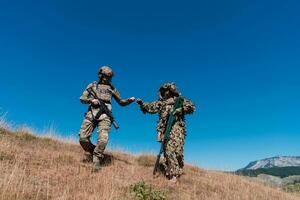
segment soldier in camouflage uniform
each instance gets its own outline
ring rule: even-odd
[[[100,169],[100,162],[103,157],[104,151],[108,142],[112,121],[108,115],[104,113],[97,117],[99,110],[100,112],[99,104],[99,100],[92,96],[93,92],[97,94],[98,98],[102,100],[110,111],[112,110],[112,104],[111,106],[112,97],[116,100],[118,104],[122,106],[126,106],[130,104],[135,101],[135,98],[133,97],[126,99],[122,99],[118,91],[112,86],[111,81],[113,74],[112,70],[106,66],[102,66],[98,72],[99,80],[97,83],[96,81],[88,85],[80,98],[81,103],[86,104],[90,104],[89,110],[85,115],[80,131],[79,135],[80,139],[79,141],[81,145],[85,152],[85,161],[93,161],[95,165],[95,169],[98,170]],[[98,141],[96,146],[91,143],[90,138],[92,133],[97,126],[98,130]]]
[[[170,113],[172,114],[177,116],[177,120],[173,127],[171,132],[169,142],[165,143],[164,150],[164,162],[165,174],[168,178],[174,182],[181,176],[183,172],[184,160],[184,146],[186,133],[185,120],[185,114],[190,114],[195,111],[195,107],[193,103],[185,98],[184,99],[183,107],[178,109],[173,113],[172,113],[174,104],[177,97],[181,96],[174,83],[166,83],[161,86],[159,90],[159,100],[149,103],[145,103],[140,99],[137,100],[137,102],[140,106],[143,113],[148,113],[152,114],[159,113],[159,120],[157,126],[158,141],[162,142],[164,136],[163,134],[166,128],[167,124],[168,116]]]

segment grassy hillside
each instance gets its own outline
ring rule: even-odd
[[[261,184],[249,181],[246,178],[226,173],[210,171],[191,166],[186,166],[185,173],[177,186],[170,183],[162,177],[152,178],[152,168],[155,157],[149,156],[134,156],[118,152],[109,152],[106,158],[105,166],[99,173],[92,173],[91,165],[81,163],[82,155],[82,151],[78,145],[54,140],[50,138],[40,138],[23,131],[14,133],[0,128],[0,200],[7,200],[16,199],[25,200],[36,199],[40,200],[53,199],[73,199],[71,200],[102,199],[122,200],[131,199],[168,199],[177,200],[181,199],[212,200],[295,200],[300,198],[291,194],[286,193],[277,189],[266,187]]]

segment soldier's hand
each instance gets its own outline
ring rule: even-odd
[[[183,113],[183,112],[182,108],[178,108],[172,113],[175,117],[175,115],[182,115]]]
[[[137,104],[142,105],[143,105],[143,103],[142,99],[138,98],[136,101]]]
[[[132,97],[127,100],[130,104],[131,103],[135,101],[135,97]]]
[[[91,102],[92,105],[95,106],[99,105],[99,101],[97,99],[93,99]]]

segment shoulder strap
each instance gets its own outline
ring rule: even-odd
[[[109,85],[113,91],[114,89],[115,91],[115,88],[110,82]]]
[[[97,82],[95,81],[93,81],[89,86],[87,89],[87,90],[89,93],[95,89],[92,87],[96,87],[97,89]]]

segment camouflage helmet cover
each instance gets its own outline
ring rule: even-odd
[[[114,75],[114,74],[111,68],[107,66],[104,66],[100,67],[100,68],[98,72],[98,74],[99,76],[104,75],[108,77],[113,77]]]
[[[161,86],[158,93],[159,93],[159,96],[162,100],[162,92],[167,91],[165,90],[169,90],[173,95],[177,97],[181,95],[177,88],[175,83],[166,83],[162,85]]]

